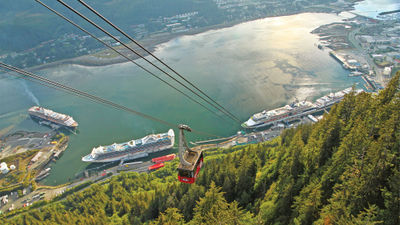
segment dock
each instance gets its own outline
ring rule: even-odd
[[[362,78],[365,82],[366,83],[365,86],[368,90],[375,91],[376,89],[376,85],[370,80],[365,76],[361,76]]]
[[[310,119],[310,120],[314,122],[319,122],[317,121],[319,120],[312,115],[310,114],[306,116]]]
[[[233,136],[221,138],[214,139],[204,140],[203,141],[189,142],[193,145],[197,145],[210,143],[214,142],[225,141],[233,138],[237,136],[238,135],[233,135]]]
[[[357,66],[353,65],[351,65],[347,59],[343,56],[335,52],[336,51],[332,51],[328,53],[335,59],[342,64],[344,68],[350,70],[354,71],[357,70]]]

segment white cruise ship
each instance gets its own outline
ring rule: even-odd
[[[352,91],[352,87],[350,87],[340,91],[326,95],[318,99],[313,103],[306,101],[299,102],[288,105],[275,109],[267,111],[267,110],[255,114],[246,121],[247,122],[242,123],[242,127],[251,129],[258,128],[274,124],[283,121],[288,121],[297,117],[304,116],[320,111],[330,107],[334,104],[339,102],[343,99],[345,95],[350,93]],[[361,89],[354,90],[356,95],[364,91]]]
[[[304,113],[315,109],[317,107],[313,103],[306,101],[303,101],[275,109],[269,111],[265,110],[259,113],[254,114],[251,118],[242,124],[242,127],[247,128],[257,128],[267,126],[278,122],[283,120],[292,118]]]
[[[28,111],[29,115],[34,119],[41,121],[45,121],[54,124],[74,129],[78,126],[78,124],[71,116],[63,114],[38,106],[32,106]]]
[[[345,95],[350,93],[352,91],[352,87],[351,87],[344,89],[344,90],[333,93],[331,93],[320,98],[315,101],[315,105],[319,108],[324,108],[329,107],[336,103],[340,102],[344,97]],[[357,94],[363,91],[364,90],[358,89],[354,91]]]
[[[109,162],[121,160],[128,160],[145,157],[150,153],[158,152],[172,148],[174,146],[175,136],[173,129],[169,129],[169,131],[165,133],[157,134],[152,134],[136,140],[132,140],[124,143],[117,144],[117,143],[107,146],[101,146],[93,148],[92,152],[88,155],[82,157],[82,161],[87,162]]]

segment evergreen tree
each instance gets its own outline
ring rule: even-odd
[[[165,215],[164,213],[161,213],[157,220],[149,224],[156,225],[175,225],[184,224],[183,215],[178,212],[180,211],[176,208],[169,208],[165,211]]]

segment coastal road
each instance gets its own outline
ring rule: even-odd
[[[119,165],[104,170],[100,170],[96,173],[100,174],[98,175],[91,176],[87,178],[84,178],[67,186],[66,189],[68,189],[76,186],[82,183],[89,181],[97,182],[97,180],[99,181],[103,181],[103,179],[100,179],[104,173],[109,174],[107,173],[112,173],[112,176],[119,175],[121,171],[132,172],[137,172],[139,173],[148,172],[148,167],[154,164],[150,160],[139,164],[136,164],[125,170],[120,169],[125,167]]]
[[[355,37],[355,35],[364,27],[362,26],[349,32],[348,39],[356,50],[357,50],[362,54],[363,58],[365,58],[371,69],[373,69],[376,75],[376,81],[377,81],[382,84],[383,84],[384,80],[382,74],[382,73],[377,67],[373,60],[368,53],[367,50],[362,48],[360,43],[359,43]]]

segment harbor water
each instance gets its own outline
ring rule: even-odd
[[[224,106],[243,121],[258,111],[282,106],[296,100],[313,100],[330,92],[341,90],[361,81],[359,77],[348,77],[348,72],[324,50],[317,49],[318,37],[309,32],[321,25],[342,20],[341,15],[306,13],[297,15],[269,18],[243,23],[232,27],[209,31],[196,35],[179,37],[157,47],[155,54],[161,58]],[[27,108],[37,104],[55,111],[70,115],[79,123],[78,133],[70,136],[70,144],[59,161],[52,165],[51,174],[42,182],[52,185],[64,183],[86,168],[88,164],[81,161],[81,157],[88,154],[95,147],[140,138],[150,133],[166,132],[170,127],[124,112],[33,83],[12,78],[3,73],[0,77],[0,131],[4,133],[17,130],[44,131],[49,130],[33,122],[27,115]],[[175,91],[139,69],[131,63],[124,63],[107,66],[91,67],[72,65],[62,65],[36,72],[51,79],[173,123],[189,124],[194,129],[211,133],[221,136],[229,136],[241,129],[240,125],[228,120],[224,120],[193,103]],[[193,141],[211,138],[189,133],[186,138]],[[165,75],[152,70],[162,77],[170,81]],[[137,61],[144,65],[143,61]]]
[[[379,17],[379,13],[391,11],[400,9],[400,2],[397,0],[365,0],[360,2],[356,2],[356,3],[354,7],[355,8],[354,12],[360,15],[367,16],[365,17],[375,18],[375,19]]]

